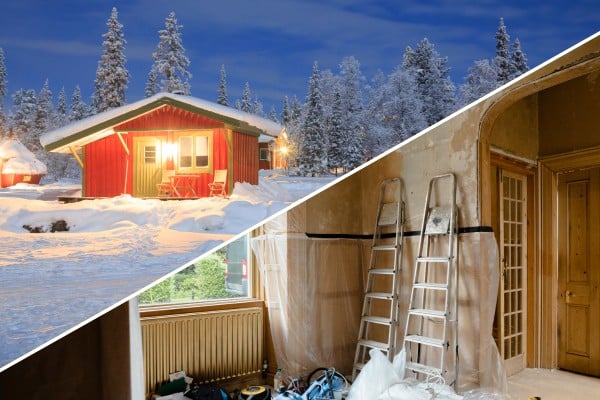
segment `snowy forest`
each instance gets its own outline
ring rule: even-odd
[[[288,134],[290,173],[311,176],[344,173],[415,134],[528,70],[527,59],[517,38],[511,43],[504,21],[501,17],[495,36],[496,48],[490,51],[491,59],[475,60],[458,88],[449,77],[450,68],[447,58],[439,54],[434,45],[426,37],[413,47],[407,45],[401,64],[387,74],[380,70],[368,80],[362,73],[359,60],[352,55],[341,59],[338,71],[320,70],[316,60],[309,76],[307,92],[302,103],[295,94],[283,97],[279,114],[273,104],[267,114],[261,101],[252,92],[247,81],[240,98],[231,103],[228,97],[226,65],[220,67],[215,99],[217,103],[271,119],[284,125]],[[88,102],[84,101],[79,85],[74,88],[69,100],[64,86],[55,98],[46,79],[40,89],[20,89],[11,94],[12,105],[6,109],[8,73],[2,48],[0,48],[0,138],[17,138],[46,165],[48,172],[45,182],[69,178],[80,178],[81,171],[72,156],[45,152],[39,141],[41,134],[69,123],[126,104],[125,95],[130,79],[126,64],[126,41],[122,25],[118,20],[117,8],[113,8],[107,23],[107,32],[103,35],[102,52],[96,72],[93,94]],[[182,25],[178,24],[175,14],[171,12],[165,20],[165,27],[158,32],[158,45],[151,57],[153,62],[145,85],[145,95],[149,97],[159,92],[167,92],[191,95],[190,64],[182,42]]]

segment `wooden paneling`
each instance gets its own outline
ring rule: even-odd
[[[139,130],[168,130],[193,129],[223,126],[223,123],[213,119],[168,105],[165,105],[150,112],[115,127],[115,131],[120,131],[129,132]]]
[[[131,193],[130,189],[126,192],[126,173],[129,177],[130,160],[116,135],[112,135],[105,138],[89,144],[85,148],[85,174],[84,178],[85,190],[85,195],[91,197],[111,197],[120,195],[126,193]]]
[[[233,134],[233,176],[234,182],[247,182],[253,184],[258,184],[258,139],[259,138],[235,132]]]

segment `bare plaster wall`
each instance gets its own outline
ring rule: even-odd
[[[548,156],[596,146],[600,146],[600,71],[597,71],[546,90],[539,94],[539,100],[540,152],[540,156]]]
[[[363,234],[362,220],[361,216],[363,212],[362,207],[362,200],[364,196],[364,191],[361,186],[361,181],[359,175],[353,175],[341,181],[331,188],[325,190],[309,200],[306,204],[306,220],[305,224],[306,232],[311,233],[318,233],[322,234],[329,233]]]

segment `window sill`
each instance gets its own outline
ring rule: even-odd
[[[182,314],[204,312],[222,310],[238,309],[252,307],[261,307],[265,304],[262,300],[251,298],[243,298],[245,299],[207,301],[199,302],[177,303],[150,305],[139,305],[140,318]]]

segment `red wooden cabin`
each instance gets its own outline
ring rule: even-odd
[[[30,151],[17,139],[11,138],[10,139],[0,140],[0,188],[10,187],[20,183],[39,184],[40,180],[46,175],[47,171],[46,166],[36,158],[34,154]]]
[[[82,195],[88,197],[110,197],[122,194],[130,194],[135,197],[157,197],[161,182],[171,180],[176,190],[168,195],[176,197],[204,197],[209,195],[208,184],[212,182],[215,170],[227,169],[227,190],[230,194],[236,181],[258,184],[259,156],[259,141],[273,140],[284,130],[282,126],[270,120],[211,102],[187,96],[161,93],[131,104],[109,110],[42,135],[40,139],[46,150],[74,154],[83,169]]]

